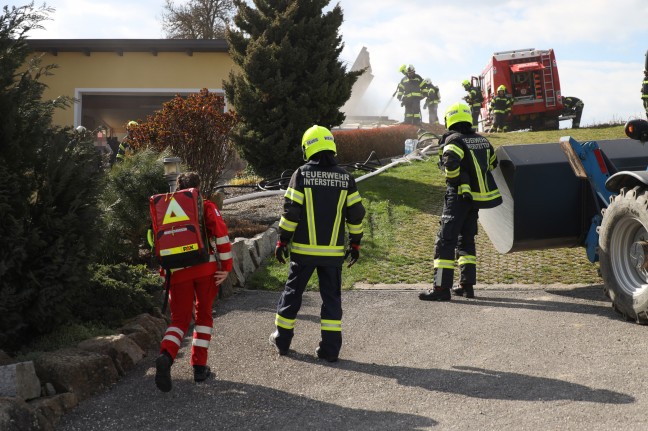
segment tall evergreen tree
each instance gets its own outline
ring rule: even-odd
[[[55,66],[41,67],[39,57],[31,57],[25,41],[27,31],[38,28],[52,10],[44,5],[36,10],[32,3],[22,7],[4,7],[0,16],[0,142],[0,246],[0,349],[10,350],[27,342],[30,335],[51,331],[56,325],[72,318],[74,291],[85,287],[89,278],[86,269],[96,237],[96,184],[100,177],[98,153],[91,142],[91,134],[76,134],[53,127],[50,122],[55,109],[69,106],[71,99],[41,100],[45,86],[40,80],[43,75],[51,73]]]
[[[338,110],[350,98],[352,86],[362,72],[348,72],[339,58],[343,45],[338,30],[343,21],[343,13],[339,4],[324,14],[323,9],[329,4],[329,0],[253,0],[255,9],[242,0],[234,0],[238,10],[233,20],[237,28],[230,28],[227,33],[231,57],[241,71],[232,71],[224,84],[227,97],[242,121],[234,133],[234,141],[241,154],[259,175],[268,176],[277,174],[284,170],[296,168],[302,161],[301,138],[305,130],[315,124],[330,128],[341,124],[346,116]]]

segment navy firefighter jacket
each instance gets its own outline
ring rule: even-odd
[[[344,260],[345,248],[345,224],[349,232],[349,242],[359,245],[363,234],[362,222],[365,212],[354,178],[348,172],[338,165],[333,156],[309,161],[294,172],[284,197],[284,211],[279,224],[279,236],[282,241],[288,242],[292,239],[290,248],[291,260],[302,264],[324,266],[341,266]]]
[[[463,134],[456,132],[448,132],[441,138],[442,152],[440,156],[440,162],[445,174],[447,186],[459,194],[472,199],[474,208],[492,208],[502,203],[502,197],[491,173],[496,168],[498,163],[494,148],[486,138],[476,133]]]

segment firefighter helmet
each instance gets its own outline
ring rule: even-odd
[[[411,65],[408,65],[407,69],[407,73],[415,73],[415,69],[413,65],[409,64]]]
[[[423,81],[424,85],[425,84],[431,85],[432,83],[431,79],[429,78],[425,78]]]
[[[84,126],[80,125],[81,126],[77,126],[75,130],[77,134],[82,134],[86,133],[87,130]]]
[[[455,124],[461,122],[468,122],[472,127],[472,115],[470,107],[468,105],[459,102],[452,105],[447,109],[444,116],[445,120],[445,125],[448,130]]]
[[[336,147],[333,136],[330,130],[322,126],[314,125],[305,132],[302,139],[302,147],[304,159],[308,160],[315,154],[322,151],[329,150],[336,154]]]
[[[399,71],[404,74],[405,74],[407,70],[407,66],[404,64],[400,66]]]
[[[132,120],[127,123],[127,129],[134,128],[134,127],[138,127],[139,125],[136,121],[132,121]]]
[[[470,86],[470,82],[469,80],[465,80],[462,82],[462,86],[465,87],[466,87]]]
[[[502,91],[506,92],[507,90],[506,86],[502,84],[503,85],[501,85],[497,88],[497,92]]]

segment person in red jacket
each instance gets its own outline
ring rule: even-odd
[[[215,247],[208,262],[184,268],[172,269],[169,294],[169,301],[171,316],[171,323],[167,329],[160,347],[160,354],[156,360],[156,372],[155,381],[157,388],[164,392],[171,391],[172,383],[170,370],[195,311],[191,361],[194,371],[194,382],[202,382],[212,374],[207,364],[208,349],[212,333],[212,306],[219,290],[219,286],[227,277],[232,268],[232,259],[231,246],[227,228],[216,205],[203,197],[204,223],[211,242]],[[200,177],[196,172],[181,173],[177,179],[176,190],[200,187]]]

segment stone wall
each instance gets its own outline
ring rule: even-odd
[[[125,322],[115,335],[97,337],[81,342],[77,346],[40,354],[36,360],[25,362],[17,362],[0,350],[0,430],[15,430],[28,431],[53,430],[63,414],[77,406],[79,402],[114,385],[117,381],[146,357],[148,353],[156,352],[168,324],[168,318],[160,313],[156,316],[142,314]],[[233,270],[228,278],[221,286],[219,297],[223,299],[233,295],[237,289],[244,288],[246,281],[273,252],[278,235],[276,222],[270,229],[250,239],[236,238],[233,242]]]

